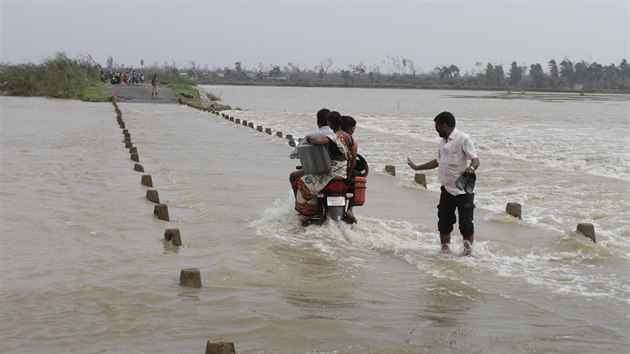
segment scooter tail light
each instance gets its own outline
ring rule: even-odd
[[[335,181],[330,183],[326,186],[326,190],[337,193],[344,192],[347,190],[347,187],[343,181]]]

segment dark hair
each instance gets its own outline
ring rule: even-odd
[[[435,122],[439,124],[445,124],[450,127],[453,128],[456,126],[456,122],[455,118],[452,113],[445,111],[440,113],[434,118],[434,122]]]
[[[356,121],[353,117],[349,116],[342,116],[341,119],[341,129],[346,132],[349,133],[350,129],[356,126]]]
[[[331,110],[324,108],[317,112],[317,125],[320,127],[327,126],[328,124],[327,117]]]
[[[341,124],[341,115],[339,112],[333,111],[328,114],[327,119],[329,124],[334,131],[335,129],[336,128],[340,128]]]

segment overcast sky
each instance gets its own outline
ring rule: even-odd
[[[1,62],[15,64],[29,62],[38,63],[58,52],[64,52],[71,57],[90,54],[98,64],[106,65],[109,55],[117,63],[138,68],[143,58],[145,65],[168,63],[188,67],[193,60],[197,66],[212,68],[232,67],[239,60],[245,69],[292,63],[303,68],[312,68],[330,58],[332,70],[347,69],[349,65],[363,63],[368,69],[376,65],[385,73],[391,57],[410,59],[418,71],[428,72],[439,66],[455,64],[464,72],[479,69],[477,63],[501,65],[507,70],[514,60],[520,65],[540,63],[545,67],[549,59],[595,62],[607,65],[629,58],[629,33],[630,1],[302,1],[56,1],[1,0]]]

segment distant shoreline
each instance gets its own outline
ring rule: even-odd
[[[443,86],[421,85],[383,84],[311,84],[288,82],[259,82],[245,81],[241,82],[229,81],[215,81],[213,82],[195,82],[194,85],[215,85],[238,86],[258,86],[281,87],[292,87],[351,88],[384,89],[406,89],[429,90],[464,91],[481,91],[522,93],[526,92],[549,93],[598,94],[630,94],[630,90],[592,90],[552,89],[547,88],[543,89],[530,88],[524,89],[500,87],[459,87]]]

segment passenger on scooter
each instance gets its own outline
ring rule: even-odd
[[[356,126],[356,121],[353,117],[349,116],[342,116],[341,129],[347,133],[350,137],[352,141],[352,145],[354,149],[355,154],[358,155],[358,141],[354,138],[353,134],[355,130]],[[353,213],[353,205],[350,201],[346,212],[346,216],[351,222],[355,223],[357,220]],[[352,178],[352,174],[350,174],[349,177]]]
[[[297,182],[297,186],[299,193],[297,192],[295,206],[296,210],[302,214],[308,216],[316,215],[318,211],[318,206],[317,195],[332,179],[341,179],[345,180],[350,176],[356,160],[356,154],[352,145],[352,139],[349,134],[341,130],[341,115],[334,111],[329,113],[327,117],[329,126],[334,133],[325,136],[319,135],[307,135],[306,142],[315,145],[328,145],[328,151],[330,155],[332,164],[330,172],[322,174],[304,174]]]
[[[321,136],[325,137],[329,135],[334,134],[333,130],[329,126],[327,117],[331,110],[324,108],[317,112],[317,123],[319,130],[308,133],[301,141],[305,142],[307,137]],[[296,181],[300,178],[305,175],[305,170],[299,169],[291,173],[289,177],[290,183],[293,190],[295,197],[297,194],[297,186]],[[298,156],[292,154],[292,158],[297,158]],[[297,148],[294,150],[297,155]]]

